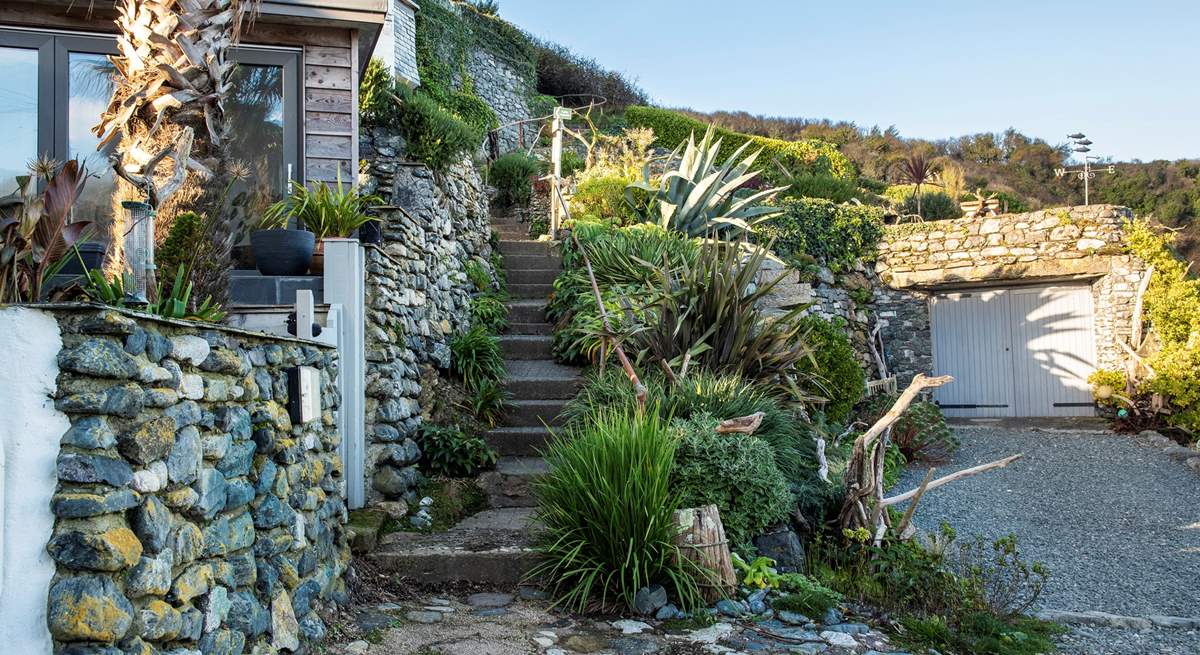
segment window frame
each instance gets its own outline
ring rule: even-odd
[[[119,54],[115,35],[108,33],[86,33],[48,29],[33,29],[0,24],[0,47],[36,50],[38,54],[37,149],[35,156],[46,154],[62,162],[70,157],[69,118],[69,57],[71,52],[112,55]],[[241,44],[230,48],[230,59],[236,64],[279,66],[283,68],[283,109],[285,120],[283,155],[289,181],[304,178],[303,140],[304,122],[302,107],[303,82],[302,77],[303,48],[252,44]],[[294,126],[286,126],[287,119],[292,119]]]

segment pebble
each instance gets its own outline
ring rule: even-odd
[[[794,625],[807,625],[812,621],[806,616],[799,613],[788,611],[780,611],[778,614],[780,620],[786,623]]]
[[[614,621],[610,624],[623,633],[621,634],[639,634],[653,628],[649,624],[639,621],[626,619]]]
[[[821,638],[831,645],[836,647],[845,648],[855,648],[859,645],[852,635],[841,632],[827,630],[820,633]]]

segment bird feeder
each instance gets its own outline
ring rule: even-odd
[[[136,304],[147,304],[149,287],[156,268],[154,258],[155,211],[148,203],[137,201],[125,201],[121,204],[127,214],[127,223],[130,227],[124,235],[124,256],[125,274],[132,283],[126,286],[126,295],[128,302]]]

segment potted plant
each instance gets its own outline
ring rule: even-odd
[[[335,187],[312,180],[308,185],[292,182],[292,193],[286,198],[270,206],[263,219],[273,224],[287,224],[291,219],[312,233],[316,244],[309,270],[315,274],[323,271],[323,240],[331,238],[347,238],[353,235],[366,223],[372,220],[366,213],[370,208],[384,204],[376,195],[362,195],[354,188],[344,186],[339,173]]]
[[[290,229],[287,215],[277,215],[267,212],[260,222],[257,229],[251,232],[250,239],[256,268],[262,275],[273,276],[293,276],[304,275],[310,269],[315,247],[315,235],[306,229]]]

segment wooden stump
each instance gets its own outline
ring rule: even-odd
[[[736,589],[737,581],[732,562],[729,546],[717,505],[710,504],[702,507],[678,510],[674,516],[681,529],[676,539],[682,556],[694,562],[702,569],[710,573],[709,579],[701,581],[700,586],[706,601],[712,602],[728,597]]]

